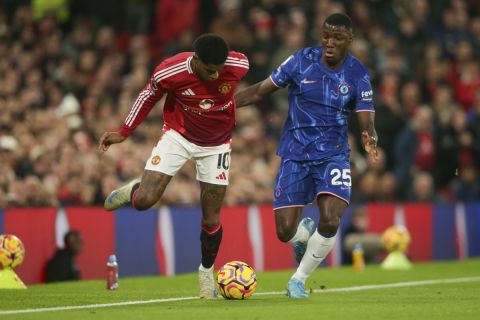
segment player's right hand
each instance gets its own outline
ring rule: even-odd
[[[127,138],[123,136],[118,132],[105,132],[100,139],[99,144],[99,149],[102,153],[103,152],[107,151],[110,145],[123,142],[123,141]]]
[[[377,145],[377,138],[373,136],[370,136],[368,132],[363,130],[362,135],[362,142],[364,146],[364,148],[368,155],[376,162],[379,158],[378,154]]]

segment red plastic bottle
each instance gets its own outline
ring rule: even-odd
[[[110,255],[107,264],[107,289],[110,290],[114,290],[118,289],[119,286],[118,281],[118,265],[117,260],[115,255]]]

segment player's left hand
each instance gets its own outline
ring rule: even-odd
[[[378,159],[377,143],[377,139],[374,137],[369,135],[368,131],[363,131],[362,134],[362,142],[365,150],[368,154],[375,161],[379,160]]]
[[[102,153],[103,152],[107,151],[110,145],[123,142],[123,141],[127,138],[123,136],[118,132],[105,132],[100,139],[99,144],[99,149]]]

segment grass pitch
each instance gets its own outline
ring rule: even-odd
[[[385,271],[376,266],[368,266],[362,273],[355,273],[351,267],[333,268],[320,268],[308,279],[306,287],[311,291],[309,299],[296,300],[287,298],[284,294],[286,284],[293,271],[269,272],[257,273],[258,287],[252,298],[244,301],[227,301],[222,298],[204,301],[197,299],[197,274],[189,274],[170,277],[141,277],[120,279],[120,290],[107,292],[105,281],[84,281],[44,285],[32,285],[26,290],[0,290],[0,319],[166,319],[170,320],[185,319],[229,319],[276,319],[330,319],[480,319],[480,258],[471,260],[417,264],[409,271]]]

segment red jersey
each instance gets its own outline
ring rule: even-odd
[[[245,55],[230,50],[223,69],[219,73],[218,79],[211,81],[204,80],[195,75],[190,65],[194,52],[186,52],[178,54],[165,60],[157,66],[149,82],[138,96],[129,113],[120,131],[123,136],[128,136],[146,117],[156,102],[166,93],[166,98],[163,115],[164,119],[164,130],[174,129],[191,142],[201,146],[216,146],[230,141],[235,123],[235,102],[233,96],[238,83],[246,74],[249,69],[249,62]]]

